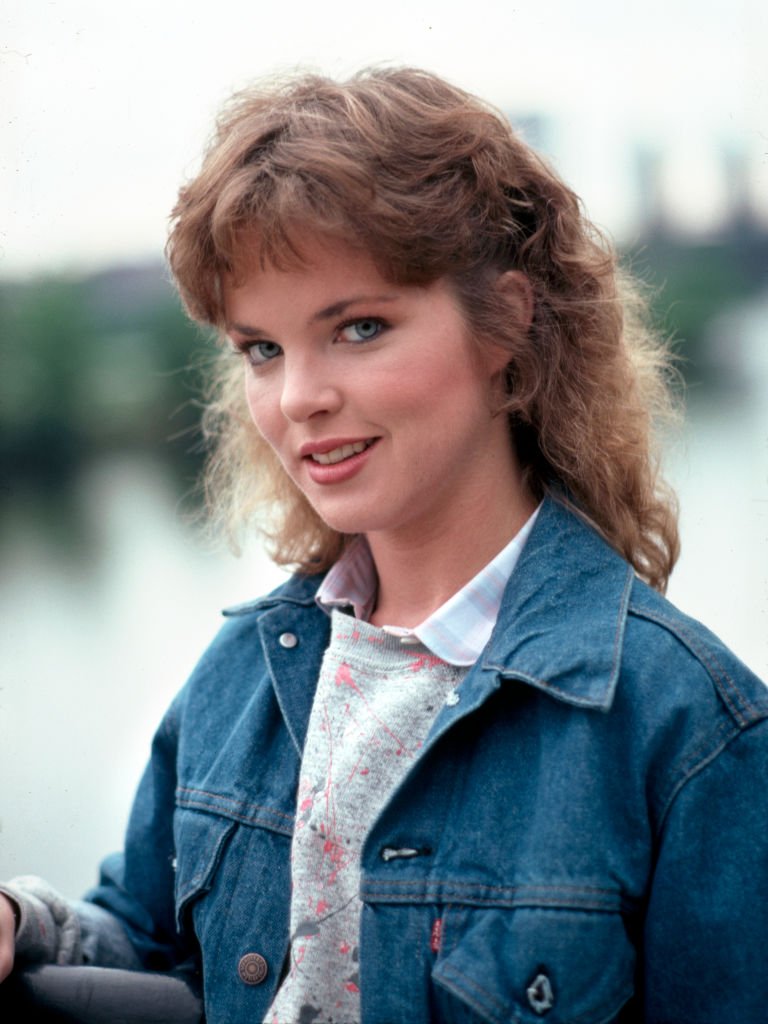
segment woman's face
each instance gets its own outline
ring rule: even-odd
[[[472,530],[509,484],[514,459],[505,415],[493,415],[494,381],[506,360],[498,348],[482,353],[470,342],[465,322],[449,285],[443,280],[426,287],[394,285],[382,278],[369,257],[340,243],[316,240],[303,247],[307,265],[286,271],[255,266],[241,281],[225,283],[224,300],[228,335],[244,358],[246,395],[253,422],[277,454],[290,477],[329,526],[343,533],[413,532],[417,535],[463,525]]]

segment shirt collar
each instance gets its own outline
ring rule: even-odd
[[[445,662],[457,666],[469,666],[475,663],[488,642],[496,621],[505,587],[513,571],[537,516],[538,508],[511,541],[470,581],[413,630],[387,624],[382,629],[400,638],[403,643],[421,643]],[[377,582],[374,562],[365,538],[360,536],[351,544],[325,577],[316,595],[316,601],[326,612],[335,607],[351,607],[356,617],[368,621],[375,604]]]

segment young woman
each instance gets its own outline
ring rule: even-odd
[[[414,69],[366,72],[341,85],[312,75],[242,93],[224,113],[199,175],[180,192],[167,251],[190,315],[219,330],[223,369],[205,421],[214,446],[207,487],[218,517],[261,522],[278,561],[297,570],[274,594],[228,612],[228,621],[160,726],[130,821],[124,853],[105,862],[99,887],[73,909],[35,879],[8,885],[0,916],[5,960],[33,958],[165,969],[189,962],[202,971],[208,1024],[240,1022],[677,1022],[758,1024],[766,1015],[768,691],[716,638],[661,597],[677,553],[676,507],[657,476],[652,428],[668,408],[665,353],[638,316],[639,303],[573,195],[494,110],[434,76]]]

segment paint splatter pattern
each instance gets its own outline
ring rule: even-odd
[[[358,896],[360,854],[365,837],[386,800],[407,773],[449,691],[458,685],[467,670],[449,665],[420,646],[409,646],[374,626],[334,610],[331,642],[324,658],[309,723],[297,796],[297,813],[292,849],[291,947],[285,976],[264,1024],[284,1024],[289,1021],[304,1024],[353,1024],[360,1016],[358,940],[361,906]]]

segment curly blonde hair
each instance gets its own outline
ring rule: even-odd
[[[242,271],[256,244],[260,260],[282,269],[301,262],[300,235],[307,232],[345,239],[369,253],[383,276],[394,283],[426,285],[444,277],[452,282],[477,344],[504,345],[509,353],[505,408],[520,461],[534,495],[552,494],[587,518],[651,585],[663,591],[679,550],[676,501],[659,476],[655,427],[671,415],[670,358],[663,342],[648,328],[642,293],[620,270],[612,248],[585,216],[578,198],[514,131],[502,113],[425,70],[368,69],[341,83],[311,73],[263,83],[236,95],[222,114],[198,175],[181,189],[173,214],[167,256],[185,306],[195,320],[223,330],[222,278]],[[311,573],[333,564],[348,539],[329,529],[290,480],[247,416],[241,367],[223,354],[203,421],[210,448],[205,490],[215,518],[233,527],[259,520],[277,562]],[[494,280],[508,269],[523,272],[533,290],[534,312],[531,326],[520,324]]]

